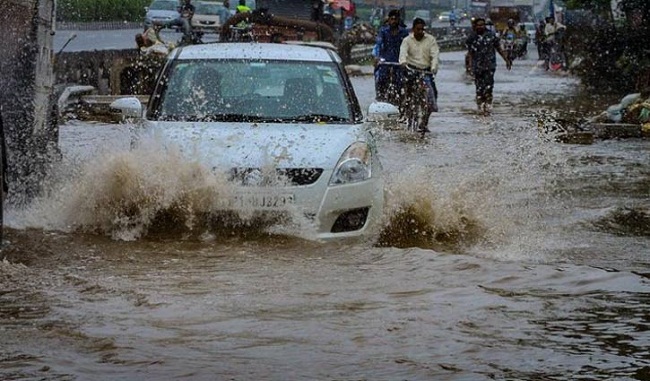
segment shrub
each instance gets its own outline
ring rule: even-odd
[[[105,21],[142,21],[145,12],[144,8],[149,5],[150,0],[59,0],[57,6],[57,17],[58,21],[78,22]]]

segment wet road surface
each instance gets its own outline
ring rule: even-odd
[[[71,122],[61,129],[62,164],[56,171],[50,193],[27,207],[9,209],[6,218],[10,225],[0,267],[0,379],[58,380],[190,379],[195,380],[499,380],[647,380],[650,376],[649,253],[649,149],[643,140],[599,141],[591,145],[564,145],[538,133],[537,120],[549,100],[568,93],[578,85],[574,78],[541,72],[533,60],[517,61],[511,73],[500,66],[496,74],[495,109],[491,118],[474,113],[473,86],[463,76],[462,53],[445,53],[438,79],[440,112],[430,118],[431,133],[424,141],[397,130],[380,132],[383,165],[387,174],[385,221],[380,235],[369,242],[323,244],[295,237],[303,233],[281,228],[278,235],[251,226],[231,229],[204,222],[187,192],[192,186],[175,181],[195,172],[194,165],[151,151],[129,152],[129,126]],[[353,83],[364,108],[372,101],[374,90],[371,77],[355,77]]]

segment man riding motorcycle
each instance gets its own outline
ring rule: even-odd
[[[515,43],[519,36],[519,31],[515,27],[515,21],[512,19],[507,19],[507,26],[500,34],[501,39],[503,42],[503,48],[506,53],[508,59],[512,61],[516,55],[515,48]]]
[[[563,34],[566,30],[566,26],[556,21],[554,17],[550,16],[546,18],[546,23],[544,31],[545,42],[547,51],[547,55],[545,57],[545,61],[544,68],[549,71],[551,56],[559,57],[559,62],[553,63],[557,65],[556,70],[564,66],[566,62],[562,45],[563,41],[562,40]]]
[[[400,90],[402,87],[403,72],[398,63],[401,43],[404,38],[408,36],[408,30],[404,27],[400,25],[400,12],[397,10],[390,10],[387,24],[381,27],[377,35],[376,43],[372,53],[375,59],[375,87],[377,100],[388,102],[401,107],[401,100]]]

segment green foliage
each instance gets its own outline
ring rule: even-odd
[[[569,0],[565,3],[568,9],[588,9],[593,10],[597,12],[602,11],[609,11],[611,2],[610,0]]]
[[[57,17],[58,21],[78,22],[103,21],[141,21],[145,14],[144,8],[150,4],[150,0],[59,0],[57,6]]]
[[[650,40],[650,28],[645,23],[637,24],[626,20],[623,25],[615,26],[610,23],[594,23],[587,25],[576,25],[570,26],[567,35],[566,46],[570,59],[578,59],[580,63],[571,70],[581,78],[582,83],[588,87],[596,89],[601,92],[610,92],[621,94],[640,90],[650,85],[648,78],[650,74],[650,49],[645,42]]]

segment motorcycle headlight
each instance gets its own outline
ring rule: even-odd
[[[346,149],[339,160],[337,164],[330,180],[330,185],[336,185],[347,184],[366,180],[370,178],[372,174],[371,164],[372,162],[370,147],[364,142],[356,142]]]

